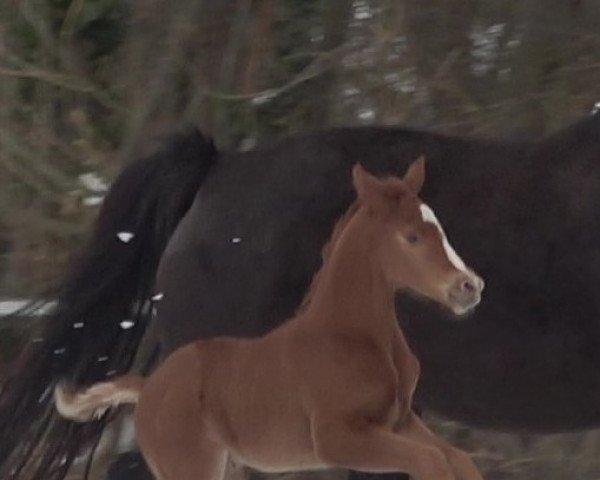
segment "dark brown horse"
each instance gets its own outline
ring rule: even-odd
[[[488,281],[485,303],[463,323],[448,322],[444,310],[405,296],[398,297],[402,327],[413,350],[422,361],[422,378],[415,398],[420,406],[472,424],[496,428],[553,431],[600,426],[600,297],[595,290],[600,281],[600,214],[600,116],[595,115],[544,139],[520,142],[477,140],[395,128],[346,128],[282,139],[245,153],[219,153],[197,131],[178,135],[153,157],[132,164],[112,186],[89,246],[58,294],[59,304],[46,333],[23,354],[14,379],[3,388],[0,398],[0,469],[19,478],[20,467],[37,469],[39,478],[61,478],[86,438],[95,436],[105,420],[78,428],[56,418],[49,393],[57,379],[65,375],[84,385],[128,370],[151,310],[146,301],[156,294],[156,325],[164,353],[196,338],[223,335],[256,336],[273,328],[294,312],[320,263],[320,250],[337,218],[352,202],[351,166],[360,161],[370,172],[397,175],[421,152],[428,158],[428,181],[422,196],[437,212],[455,246]],[[125,231],[136,235],[126,244],[116,235]],[[122,320],[133,320],[133,328],[122,329]],[[42,442],[43,446],[32,458],[32,445]],[[73,324],[83,321],[85,328],[73,329]]]
[[[391,177],[380,180],[366,173],[358,164],[352,171],[358,198],[335,228],[324,259],[298,314],[264,336],[253,339],[222,337],[191,342],[172,353],[149,378],[129,374],[75,392],[60,384],[55,391],[56,407],[64,417],[79,421],[90,421],[108,408],[124,403],[136,403],[135,417],[137,440],[157,480],[222,480],[228,458],[263,471],[272,472],[342,468],[368,472],[408,472],[415,480],[479,480],[483,479],[469,457],[432,433],[412,410],[412,400],[421,368],[399,327],[394,301],[396,291],[408,291],[437,302],[461,316],[479,304],[484,282],[464,264],[450,244],[433,211],[416,196],[424,183],[424,162],[422,158],[411,165],[403,179]]]

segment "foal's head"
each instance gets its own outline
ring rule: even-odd
[[[354,167],[353,174],[354,185],[358,195],[358,202],[367,209],[369,215],[376,224],[377,234],[374,246],[375,259],[379,262],[387,279],[395,289],[407,289],[434,300],[449,308],[457,315],[464,314],[479,303],[484,285],[482,279],[466,266],[449,243],[432,209],[417,196],[425,179],[424,159],[421,157],[411,165],[402,179],[391,177],[380,179],[369,174],[358,164]]]

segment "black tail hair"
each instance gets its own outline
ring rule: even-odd
[[[200,185],[219,155],[212,142],[195,129],[187,129],[172,137],[158,153],[129,165],[114,182],[104,202],[88,245],[61,288],[55,292],[57,301],[42,335],[30,342],[18,360],[9,378],[0,388],[0,479],[62,480],[76,457],[83,447],[98,439],[104,427],[105,419],[81,426],[59,418],[54,409],[52,392],[58,380],[64,378],[79,384],[87,384],[126,372],[130,368],[140,341],[151,316],[154,278],[161,255],[176,226],[189,208]]]

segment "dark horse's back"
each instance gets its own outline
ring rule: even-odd
[[[517,183],[522,171],[509,168],[526,155],[526,146],[521,144],[457,139],[429,133],[393,128],[344,128],[279,140],[247,152],[221,154],[218,165],[204,181],[189,211],[177,228],[160,262],[157,288],[165,294],[158,306],[158,324],[164,349],[168,352],[194,338],[221,335],[255,335],[264,333],[290,316],[300,303],[312,275],[320,265],[320,254],[335,221],[347,208],[354,196],[351,181],[351,168],[358,161],[375,174],[391,175],[404,173],[409,163],[423,153],[427,159],[427,176],[424,195],[430,199],[449,193],[454,205],[435,205],[436,209],[446,213],[479,197],[481,201],[471,205],[473,222],[466,218],[459,225],[472,230],[489,228],[489,222],[483,217],[490,206],[496,211],[509,208],[502,193]],[[475,244],[475,248],[484,253],[484,245]]]

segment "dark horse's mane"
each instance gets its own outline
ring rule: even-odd
[[[41,335],[28,344],[14,365],[14,375],[8,377],[0,392],[0,478],[60,479],[64,477],[82,447],[103,431],[105,419],[85,426],[60,419],[54,411],[52,391],[57,380],[66,376],[74,382],[86,384],[129,370],[151,315],[151,300],[158,261],[174,229],[193,201],[198,185],[216,159],[216,151],[211,141],[195,130],[187,130],[172,138],[166,147],[149,157],[131,164],[119,176],[106,198],[87,247],[72,268],[63,286],[48,293],[47,297],[57,299],[56,305],[46,322]],[[133,238],[127,243],[117,238],[120,232],[133,233]],[[133,322],[133,328],[123,329],[120,324],[125,318]]]

